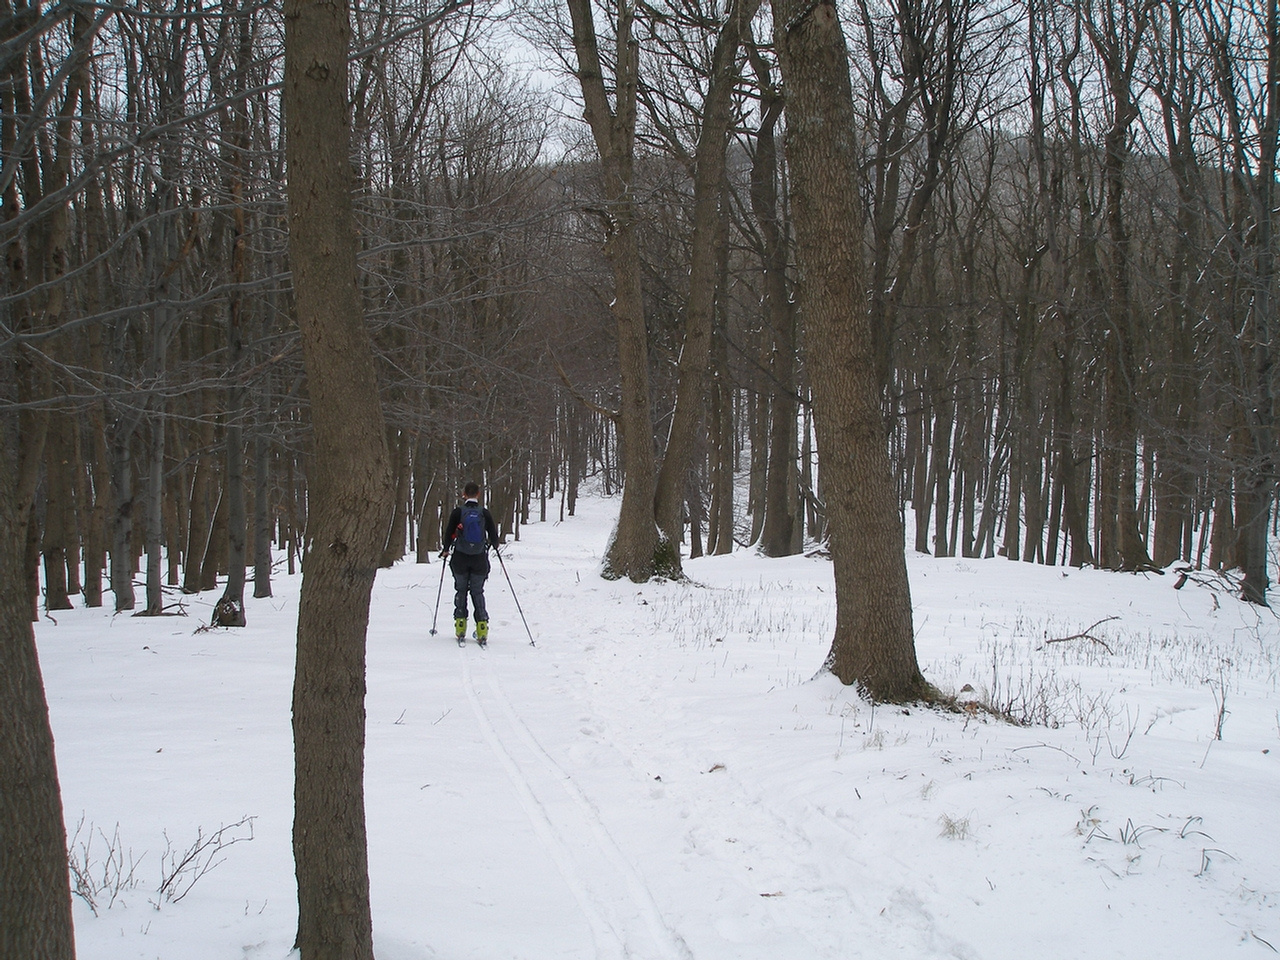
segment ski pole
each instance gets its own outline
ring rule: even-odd
[[[437,633],[436,624],[438,615],[438,611],[442,595],[442,590],[445,571],[448,565],[447,559],[441,556],[441,575],[437,598],[430,635],[435,636]]]
[[[506,569],[501,555],[495,545],[494,552],[498,558],[500,566],[508,583],[512,596],[530,639],[530,645],[536,646],[534,639],[521,607],[509,574]]]

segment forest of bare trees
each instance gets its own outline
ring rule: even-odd
[[[851,48],[868,306],[899,498],[921,551],[1138,570],[1176,562],[1242,570],[1246,596],[1264,599],[1274,452],[1271,371],[1274,175],[1278,125],[1276,27],[1271,7],[1218,1],[989,5],[967,0],[901,0],[843,10]],[[473,5],[380,1],[353,10],[352,151],[365,314],[375,339],[397,504],[382,558],[426,557],[462,477],[482,478],[502,529],[514,536],[531,511],[571,513],[579,482],[591,475],[613,490],[639,483],[637,516],[694,555],[751,543],[776,556],[823,538],[826,496],[816,465],[803,317],[798,315],[776,57],[753,4],[611,7],[582,29],[568,22],[583,3],[525,18]],[[179,607],[181,592],[223,588],[222,623],[244,617],[244,584],[268,594],[273,547],[292,564],[306,530],[310,432],[286,244],[281,114],[282,26],[274,6],[185,2],[176,8],[7,5],[3,13],[3,404],[15,436],[16,485],[30,497],[25,551],[32,616],[82,601],[157,614]],[[545,92],[501,55],[514,32],[567,82]],[[586,31],[599,32],[593,72],[577,63]],[[571,115],[584,94],[594,145]],[[746,477],[747,499],[735,502],[733,477]]]
[[[1271,356],[1274,178],[1280,111],[1274,6],[1221,1],[991,5],[968,0],[865,1],[842,12],[850,45],[868,311],[898,497],[923,552],[1139,570],[1175,563],[1241,570],[1245,596],[1264,600],[1274,453]],[[827,495],[817,466],[804,318],[797,309],[794,244],[774,37],[752,3],[595,8],[583,3],[519,14],[467,4],[379,0],[353,9],[350,122],[364,312],[374,338],[397,501],[382,561],[427,557],[462,478],[481,478],[503,531],[515,537],[528,516],[572,513],[579,483],[592,476],[608,491],[636,488],[622,522],[696,555],[748,544],[779,556],[824,539]],[[3,401],[24,528],[31,617],[81,601],[158,614],[180,607],[182,593],[221,588],[220,623],[240,622],[245,588],[269,594],[273,549],[292,567],[305,535],[311,434],[286,243],[281,105],[282,27],[276,7],[246,3],[119,6],[12,4],[2,10]],[[651,541],[637,560],[611,557],[621,575],[679,572],[679,552]]]

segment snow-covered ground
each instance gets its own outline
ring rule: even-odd
[[[441,567],[404,564],[378,574],[370,630],[366,793],[376,953],[381,960],[650,960],[820,960],[824,958],[1202,958],[1270,956],[1280,949],[1280,622],[1207,579],[1173,590],[1173,576],[1129,576],[989,560],[909,558],[920,664],[935,685],[1001,706],[1031,724],[1000,723],[979,710],[958,714],[870,705],[819,669],[829,645],[835,610],[829,563],[817,558],[763,559],[750,552],[687,562],[688,583],[605,582],[596,574],[617,501],[581,500],[576,519],[527,526],[504,558],[537,644],[532,647],[498,566],[488,586],[493,632],[488,650],[452,641],[447,582],[436,637],[429,636]],[[186,598],[187,618],[140,619],[75,609],[37,626],[69,832],[97,908],[74,900],[80,960],[276,960],[290,955],[296,912],[290,843],[292,768],[289,715],[298,579],[278,576],[273,599],[250,601],[246,630],[201,630],[217,594]]]

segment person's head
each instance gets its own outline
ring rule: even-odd
[[[480,492],[480,485],[473,481],[467,483],[464,487],[464,499],[469,500],[477,500]]]

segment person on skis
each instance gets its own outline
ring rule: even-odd
[[[462,504],[454,508],[442,528],[442,549],[439,556],[443,560],[452,548],[453,554],[450,565],[455,585],[454,615],[456,637],[461,642],[465,639],[468,613],[467,599],[469,594],[474,614],[476,639],[483,645],[487,642],[489,625],[484,593],[484,583],[490,571],[489,547],[497,548],[499,536],[495,522],[490,512],[479,503],[480,485],[469,481],[464,487]]]

